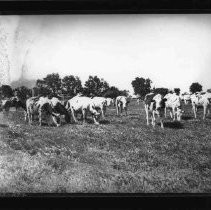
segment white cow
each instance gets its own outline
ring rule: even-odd
[[[161,124],[161,128],[164,128],[163,123],[164,114],[165,108],[165,102],[168,100],[161,95],[161,94],[150,93],[146,95],[144,99],[144,103],[146,115],[147,125],[149,125],[149,116],[151,116],[151,121],[153,128],[155,127],[155,123],[156,119],[155,120],[155,115],[157,115],[159,119]]]
[[[195,93],[191,95],[192,107],[195,119],[196,118],[198,117],[196,115],[198,107],[203,106],[203,119],[205,119],[207,112],[207,110],[209,114],[210,112],[210,110],[209,110],[211,102],[211,97],[210,93],[206,93],[202,95],[199,93]]]
[[[83,123],[85,123],[85,119],[86,119],[87,112],[89,112],[91,113],[95,124],[99,124],[99,123],[96,118],[101,114],[96,110],[95,105],[92,99],[88,97],[82,96],[76,96],[69,100],[68,101],[65,108],[69,111],[70,111],[73,118],[75,122],[78,122],[75,116],[75,112],[82,112]]]
[[[127,117],[127,108],[129,101],[128,102],[127,97],[123,96],[118,96],[116,99],[115,106],[116,104],[116,106],[117,115],[119,115],[119,111],[122,115],[122,113],[124,109]]]
[[[181,116],[183,112],[181,109],[181,100],[180,96],[175,93],[169,93],[165,95],[164,98],[168,100],[165,103],[165,116],[166,118],[167,110],[171,111],[170,112],[171,119],[172,117],[174,122],[177,116],[177,120],[179,121],[181,120]]]
[[[51,100],[46,97],[32,97],[26,100],[26,109],[25,118],[26,122],[28,117],[29,124],[31,124],[33,119],[33,116],[38,114],[39,118],[39,124],[41,127],[42,123],[43,114],[45,114],[48,119],[48,125],[50,125],[50,120],[51,118],[58,128],[59,124],[58,125],[57,120],[58,116],[60,115],[53,112]]]

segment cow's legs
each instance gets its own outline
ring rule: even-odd
[[[97,116],[93,115],[94,124],[99,125],[99,123],[96,119],[96,117]]]
[[[71,112],[73,119],[75,122],[76,124],[78,121],[75,116],[75,112],[71,107]],[[83,115],[83,110],[82,112],[82,117]]]
[[[167,109],[166,106],[164,112],[165,110],[165,118],[167,115]]]
[[[207,114],[208,116],[210,113],[210,107],[208,107]]]
[[[101,107],[101,112],[103,120],[105,118],[104,111],[104,107]]]
[[[86,115],[86,110],[84,109],[82,109],[83,122],[84,123],[85,123]]]
[[[145,105],[145,109],[146,115],[147,125],[149,125],[149,113],[147,105]]]
[[[42,124],[42,110],[40,108],[39,113],[39,126],[43,125]]]
[[[125,113],[127,117],[127,107],[124,108],[125,112]]]
[[[155,121],[153,115],[151,117],[152,122],[151,122],[154,129],[155,125]]]
[[[116,103],[116,107],[117,117],[119,114],[119,107],[117,101]]]
[[[203,107],[203,121],[206,117],[207,107],[205,104]]]
[[[196,117],[196,108],[194,104],[192,108],[193,109],[194,115],[195,119]]]
[[[60,123],[57,122],[57,118],[56,117],[51,115],[52,117],[52,119],[55,125],[58,127],[60,126]],[[48,120],[48,122],[49,122],[49,121]]]
[[[174,108],[172,108],[173,121],[175,121],[176,117],[176,113]]]
[[[104,116],[105,118],[106,112],[106,106],[103,107]]]
[[[27,121],[27,115],[28,117],[27,111],[24,111],[24,117],[26,123]]]
[[[28,121],[31,126],[32,122],[32,112],[29,110],[27,110],[27,114],[26,117],[28,116],[28,120]],[[24,119],[26,119],[27,121],[27,118]]]
[[[155,112],[153,111],[151,116],[152,120],[152,125],[154,129],[155,126]]]
[[[162,130],[164,127],[163,122],[163,118],[160,116],[159,115],[161,126]]]

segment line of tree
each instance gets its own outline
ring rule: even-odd
[[[51,95],[60,96],[65,96],[65,98],[71,98],[79,93],[89,97],[97,96],[101,96],[106,97],[115,98],[120,95],[128,96],[130,91],[124,90],[119,90],[116,86],[111,86],[103,79],[96,76],[89,76],[88,80],[84,84],[82,87],[82,83],[79,77],[71,75],[66,76],[61,79],[58,73],[53,73],[48,75],[42,79],[38,79],[34,88],[30,89],[24,86],[13,89],[8,85],[3,85],[0,89],[0,94],[3,98],[17,95],[24,100],[28,97],[40,95],[43,96]]]
[[[153,88],[151,87],[152,81],[148,78],[144,79],[146,78],[140,77],[136,77],[131,83],[134,90],[134,94],[139,96],[142,99],[144,99],[145,95],[151,92],[153,92],[157,94],[165,95],[168,93],[175,92],[178,96],[180,93],[180,88],[174,88],[174,90],[173,91],[163,87],[157,88],[153,87]],[[190,85],[189,90],[192,93],[201,92],[202,90],[202,85],[197,82],[195,82]],[[206,90],[211,92],[211,89]]]
[[[45,78],[37,80],[34,88],[30,89],[24,86],[13,89],[8,85],[2,85],[0,88],[0,97],[2,98],[14,96],[18,96],[24,100],[29,97],[39,95],[45,96],[50,95],[58,95],[56,96],[62,95],[66,98],[71,98],[79,93],[89,97],[96,96],[100,96],[112,98],[116,98],[117,96],[122,95],[129,96],[129,91],[125,90],[119,90],[116,86],[111,86],[103,79],[96,76],[89,76],[88,80],[84,82],[84,87],[79,77],[71,75],[60,78],[59,73],[51,73],[53,74],[48,74]],[[142,100],[146,94],[150,92],[159,93],[163,95],[173,91],[169,90],[168,88],[160,87],[159,88],[151,87],[152,81],[148,78],[136,77],[131,83],[134,90],[134,94],[138,95]],[[194,93],[202,91],[202,85],[197,82],[195,82],[190,85],[189,90],[192,93]],[[180,88],[174,88],[174,92],[179,95],[180,93]],[[206,90],[211,92],[211,89]]]

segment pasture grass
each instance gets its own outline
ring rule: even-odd
[[[211,189],[211,165],[210,161],[211,153],[211,118],[202,121],[202,114],[199,109],[199,119],[194,119],[192,114],[190,105],[185,106],[185,112],[181,122],[173,122],[168,116],[164,124],[164,130],[157,124],[155,129],[146,125],[144,109],[142,104],[138,105],[133,101],[129,104],[128,111],[128,116],[116,116],[114,107],[110,107],[107,111],[105,119],[100,121],[100,125],[94,125],[91,119],[86,124],[66,124],[60,127],[46,126],[39,127],[37,122],[31,126],[24,122],[23,111],[10,112],[8,116],[0,115],[0,193],[47,193],[51,192],[58,193],[155,193],[210,193]]]

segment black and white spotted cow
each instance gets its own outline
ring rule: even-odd
[[[155,127],[155,123],[156,119],[155,116],[157,115],[159,119],[161,124],[161,128],[164,128],[163,123],[165,108],[165,103],[167,99],[166,99],[160,94],[150,93],[146,95],[144,99],[144,103],[146,115],[147,125],[149,125],[149,117],[151,117],[151,122],[153,127]]]

